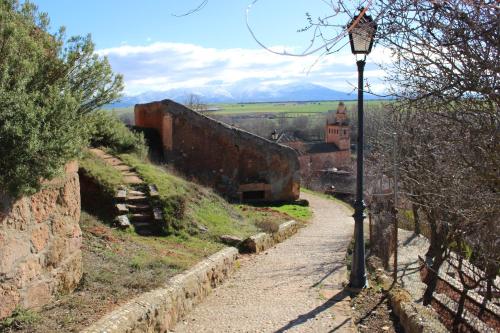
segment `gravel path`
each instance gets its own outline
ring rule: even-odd
[[[344,260],[347,247],[353,233],[353,220],[348,209],[339,203],[308,194],[303,194],[301,198],[308,199],[315,214],[310,225],[300,230],[295,236],[260,255],[243,257],[239,270],[223,285],[219,288],[177,325],[174,332],[178,333],[183,332],[276,332],[354,332],[351,316],[350,297],[343,291],[342,282],[347,280]]]
[[[422,303],[422,299],[426,286],[421,280],[419,269],[418,255],[424,258],[429,246],[429,241],[424,236],[416,235],[410,231],[399,229],[398,232],[398,280],[402,287],[410,293],[414,301],[418,303]],[[392,265],[393,259],[391,256],[390,262]]]

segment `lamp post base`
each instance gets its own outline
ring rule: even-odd
[[[355,221],[354,234],[354,244],[351,268],[350,282],[349,286],[353,288],[365,288],[368,286],[367,282],[365,266],[365,255],[364,232],[364,225],[363,225],[365,216],[364,211],[366,206],[362,200],[360,201],[356,201],[354,205],[355,211],[353,215]]]

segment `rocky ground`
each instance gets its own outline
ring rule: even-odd
[[[354,320],[358,328],[358,332],[363,333],[383,332],[394,333],[404,333],[403,329],[400,325],[397,318],[394,314],[388,300],[383,292],[372,282],[372,287],[364,290],[354,297],[352,302],[352,306],[354,314]]]

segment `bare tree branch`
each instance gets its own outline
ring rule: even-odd
[[[208,4],[208,0],[203,0],[197,7],[190,10],[185,13],[181,14],[171,14],[172,16],[177,17],[183,17],[188,16],[195,13],[200,11]]]

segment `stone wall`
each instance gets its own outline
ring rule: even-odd
[[[81,237],[81,231],[79,226],[80,210],[80,189],[76,162],[67,164],[65,176],[44,183],[43,190],[29,197],[23,197],[17,200],[13,200],[5,194],[0,195],[0,319],[9,316],[15,308],[36,308],[49,302],[54,294],[72,291],[80,280],[82,274]]]
[[[290,237],[295,234],[298,230],[300,226],[298,222],[291,220],[292,221],[285,222],[280,225],[277,231],[271,234],[263,233],[259,233],[255,235],[251,236],[244,240],[240,246],[240,251],[244,253],[259,253],[264,251],[268,249]]]
[[[430,308],[414,302],[408,291],[404,289],[398,284],[393,284],[392,278],[388,277],[383,269],[381,259],[371,255],[367,260],[367,267],[374,272],[377,281],[381,288],[387,295],[394,313],[398,318],[401,325],[406,333],[446,333],[448,331],[439,320],[438,315]]]
[[[161,135],[166,161],[173,164],[175,168],[187,175],[192,176],[205,185],[212,187],[220,193],[232,199],[250,201],[286,201],[298,199],[300,188],[300,169],[297,153],[291,148],[277,144],[263,138],[219,122],[200,114],[170,100],[145,104],[135,105],[135,123],[137,127],[154,128]]]

